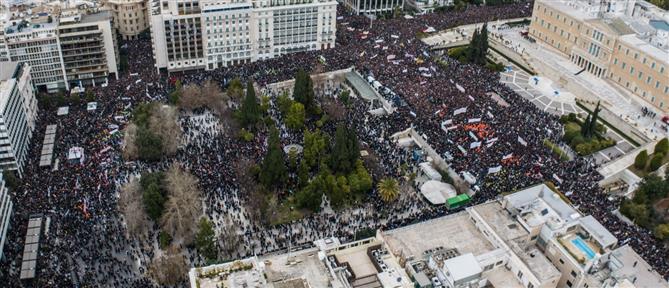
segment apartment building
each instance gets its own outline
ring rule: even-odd
[[[106,0],[105,5],[112,13],[114,27],[123,39],[135,39],[142,32],[149,28],[149,17],[147,5],[148,1],[144,0]]]
[[[333,48],[335,44],[336,1],[328,0],[288,0],[274,1],[226,0],[182,1],[157,0],[151,3],[151,29],[154,53],[157,69],[166,69],[171,72],[193,69],[216,69],[275,57],[289,53]]]
[[[660,9],[644,1],[617,1],[609,0],[587,1],[582,0],[570,1],[561,0],[553,1],[542,0],[535,3],[529,32],[532,37],[550,46],[564,55],[586,72],[607,80],[613,85],[626,90],[665,112],[669,112],[669,72],[665,71],[669,66],[669,12]]]
[[[65,74],[58,36],[57,22],[29,22],[23,19],[11,21],[11,26],[5,29],[5,39],[10,61],[21,62],[29,64],[31,68],[32,78],[36,86],[40,87],[44,87],[49,91],[55,91],[61,89],[69,89],[65,78]]]
[[[9,228],[10,222],[10,218],[13,212],[13,203],[11,199],[3,177],[2,176],[2,172],[0,172],[0,259],[4,259],[4,245],[6,241],[7,232]]]
[[[64,9],[60,7],[69,7],[64,3],[51,4],[47,7],[34,7],[30,9],[19,11],[14,11],[11,15],[5,14],[4,33],[0,42],[0,48],[6,45],[6,54],[9,61],[29,63],[35,86],[42,88],[49,92],[55,92],[62,89],[69,90],[72,84],[94,85],[105,82],[108,76],[117,76],[118,53],[115,30],[111,26],[111,17],[109,12],[99,12],[96,7],[89,7],[84,4]],[[33,15],[31,11],[43,11]],[[0,49],[0,59],[3,54]]]
[[[63,63],[68,84],[70,87],[80,85],[98,85],[106,82],[110,74],[118,79],[118,49],[115,31],[112,27],[111,21],[112,17],[110,11],[105,11],[93,14],[81,14],[79,10],[62,11],[58,28],[58,33]]]
[[[357,15],[374,15],[384,13],[392,13],[396,9],[404,9],[404,0],[344,0],[343,2],[345,6]],[[438,1],[424,0],[413,0],[413,3],[419,2],[417,6],[424,3],[431,2],[436,2]]]
[[[16,170],[20,176],[23,174],[23,167],[27,158],[30,140],[35,129],[35,125],[37,114],[37,102],[35,96],[35,90],[32,81],[31,67],[27,63],[13,62],[0,62],[0,170]]]

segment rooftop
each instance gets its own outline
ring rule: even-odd
[[[472,207],[486,222],[504,241],[507,241],[530,235],[529,233],[519,225],[517,221],[505,210],[498,201],[477,205]]]
[[[462,254],[472,253],[476,255],[483,254],[495,249],[485,237],[469,219],[469,214],[465,211],[457,213],[423,222],[384,232],[384,238],[390,250],[397,255],[401,251],[408,257],[412,256],[421,257],[424,251],[438,247],[443,247],[447,249],[455,248]]]
[[[559,194],[554,192],[544,184],[540,184],[514,193],[504,197],[507,209],[515,209],[527,224],[531,226],[536,226],[545,223],[553,224],[555,226],[560,226],[577,220],[581,215],[578,211],[563,201]]]

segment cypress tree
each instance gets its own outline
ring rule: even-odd
[[[247,84],[246,96],[240,110],[241,114],[242,125],[248,127],[253,125],[259,121],[260,115],[260,108],[256,96],[252,81],[249,81]]]
[[[267,188],[283,186],[287,178],[288,174],[279,139],[279,133],[277,127],[272,127],[270,130],[270,135],[268,141],[268,149],[262,164],[262,168],[260,178],[261,183]]]

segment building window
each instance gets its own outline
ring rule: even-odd
[[[564,262],[560,257],[559,262],[562,264],[564,264]]]
[[[576,277],[577,275],[577,273],[576,272],[572,270],[570,273],[572,277]]]
[[[518,274],[517,275],[519,279],[524,279],[522,278],[523,276],[523,275],[522,271],[518,271]]]
[[[534,288],[534,285],[530,282],[528,282],[527,288]]]
[[[568,287],[572,287],[573,283],[572,285],[571,281],[567,280],[566,284]]]

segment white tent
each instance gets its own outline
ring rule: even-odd
[[[446,203],[447,199],[457,196],[457,192],[453,186],[447,183],[441,182],[439,181],[429,180],[422,185],[420,189],[422,194],[431,204],[436,205],[440,205]]]
[[[71,163],[75,163],[80,162],[78,163],[83,164],[85,159],[84,150],[82,147],[73,147],[69,149],[68,154],[68,161]]]

